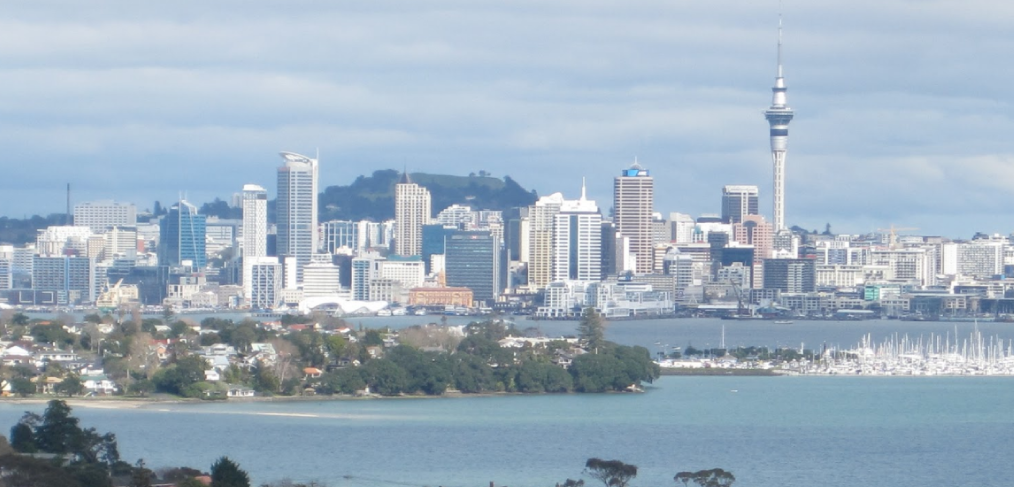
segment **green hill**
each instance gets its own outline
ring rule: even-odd
[[[453,204],[469,205],[474,209],[501,210],[533,204],[537,198],[536,191],[526,191],[508,176],[501,179],[483,176],[459,176],[410,173],[409,177],[414,182],[428,189],[432,196],[432,206],[434,214]],[[349,186],[328,186],[320,196],[319,221],[371,219],[377,221],[392,219],[394,215],[394,187],[402,174],[395,170],[377,170],[370,176],[360,176]]]

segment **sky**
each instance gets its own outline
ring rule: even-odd
[[[185,196],[196,203],[229,197],[247,183],[263,184],[273,198],[280,150],[320,156],[321,187],[350,184],[357,176],[388,168],[461,175],[486,170],[498,177],[509,175],[526,188],[578,198],[582,177],[601,208],[611,207],[613,178],[636,159],[656,178],[656,212],[719,213],[722,185],[758,184],[762,213],[770,216],[772,167],[765,110],[770,104],[776,66],[777,28],[781,11],[789,105],[794,109],[786,167],[786,221],[791,225],[843,233],[866,233],[893,225],[919,229],[905,232],[967,239],[975,232],[1010,234],[1014,185],[1014,30],[1014,4],[992,0],[709,1],[647,0],[628,2],[594,0],[268,1],[37,1],[6,4],[0,29],[0,216],[63,213],[68,182],[75,202],[105,199],[134,202],[141,210]]]

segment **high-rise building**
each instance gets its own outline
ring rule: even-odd
[[[242,256],[247,257],[262,257],[267,255],[267,192],[263,187],[253,184],[245,184],[242,190],[242,213],[243,217],[242,228]]]
[[[601,215],[595,202],[586,198],[586,190],[583,183],[580,200],[564,200],[555,218],[553,237],[553,281],[575,280],[588,281],[597,281],[601,279],[602,247]]]
[[[764,274],[763,279],[764,289],[776,289],[788,293],[807,293],[814,292],[816,280],[815,263],[814,259],[766,259],[763,264]]]
[[[94,269],[95,265],[94,260],[82,257],[62,256],[47,257],[43,256],[35,256],[33,262],[33,289],[37,291],[52,291],[56,293],[57,299],[57,304],[71,304],[95,301]]]
[[[133,226],[137,224],[136,213],[136,208],[135,204],[110,201],[79,202],[74,208],[74,217],[73,221],[75,226],[85,226],[97,233],[103,232],[107,227],[116,226]]]
[[[263,187],[253,184],[245,184],[241,195],[242,221],[242,237],[241,241],[244,297],[248,303],[253,303],[253,276],[250,268],[257,259],[267,256],[267,192]],[[277,263],[277,259],[273,260]]]
[[[782,58],[782,32],[781,21],[779,21],[778,38],[778,51],[777,72],[775,85],[772,89],[773,93],[772,105],[764,113],[770,127],[770,141],[773,164],[773,223],[775,232],[785,230],[785,159],[787,150],[788,126],[794,115],[793,110],[787,106],[787,87],[783,77]]]
[[[280,257],[295,257],[296,275],[297,283],[302,282],[302,267],[309,263],[311,256],[318,248],[318,185],[319,169],[318,160],[290,152],[280,152],[284,162],[278,169],[278,192],[276,206],[277,252]]]
[[[757,186],[747,185],[727,185],[723,187],[722,200],[722,213],[721,215],[723,223],[739,223],[743,222],[746,216],[759,214],[759,190]]]
[[[252,257],[243,261],[246,266],[245,276],[249,276],[248,283],[245,283],[245,290],[249,288],[249,296],[248,303],[251,308],[258,309],[271,309],[277,306],[281,300],[281,292],[283,285],[283,266],[276,257]]]
[[[197,213],[197,207],[184,200],[180,200],[177,204],[173,205],[160,222],[160,231],[158,253],[159,264],[163,266],[189,266],[203,269],[206,263],[206,217]]]
[[[565,201],[561,193],[555,193],[548,196],[544,196],[528,209],[528,250],[527,254],[528,286],[534,290],[545,288],[553,279],[554,233],[554,227],[556,216]]]
[[[642,168],[636,161],[631,167],[622,171],[621,175],[614,180],[614,221],[617,233],[629,239],[631,252],[636,260],[635,272],[644,274],[653,272],[653,179],[647,170]]]
[[[474,300],[490,302],[498,296],[502,289],[501,244],[498,238],[487,231],[461,231],[447,237],[445,250],[446,266],[446,284],[450,287],[461,287],[472,289]]]
[[[395,188],[395,222],[396,226],[395,239],[395,254],[403,256],[422,256],[422,226],[428,224],[431,216],[431,197],[428,189],[412,183],[406,171]]]

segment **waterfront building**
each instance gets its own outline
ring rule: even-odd
[[[375,252],[369,252],[352,259],[351,268],[351,297],[353,300],[364,301],[370,300],[370,282],[380,278],[380,271],[382,263],[385,259]]]
[[[388,280],[398,285],[399,293],[393,295],[392,299],[383,299],[388,301],[403,302],[407,302],[408,295],[402,296],[401,291],[406,293],[411,289],[422,286],[425,279],[425,264],[419,255],[406,257],[402,256],[391,256],[380,263],[379,270],[379,279]]]
[[[173,205],[160,221],[160,228],[158,252],[159,265],[172,267],[177,266],[187,266],[197,268],[203,268],[206,264],[206,219],[204,215],[199,215],[196,206],[184,200],[180,200],[177,204]]]
[[[289,152],[280,152],[284,164],[278,168],[278,193],[276,203],[277,253],[280,257],[295,257],[295,279],[297,283],[302,281],[302,267],[309,263],[311,256],[318,248],[318,200],[319,160]]]
[[[723,222],[733,224],[743,222],[746,215],[759,215],[759,190],[757,186],[749,185],[727,185],[723,187],[721,207],[722,209],[721,217]]]
[[[406,172],[395,186],[395,254],[402,256],[422,256],[422,227],[429,223],[432,211],[430,193],[427,189],[412,182]]]
[[[782,57],[782,31],[781,22],[779,20],[777,73],[774,87],[772,89],[773,95],[772,104],[764,113],[770,128],[770,142],[773,165],[773,221],[775,233],[786,230],[785,219],[785,161],[787,149],[788,127],[794,116],[794,112],[787,104],[787,87],[783,76]]]
[[[502,255],[502,246],[499,240],[487,231],[460,231],[447,237],[445,251],[446,285],[450,287],[463,287],[471,289],[475,300],[489,302],[493,301],[503,290],[502,274],[503,270]]]
[[[943,245],[943,274],[953,276],[957,275],[981,278],[989,278],[1003,273],[1005,239],[999,238],[995,239],[978,239],[970,242],[950,243]]]
[[[474,300],[472,290],[464,287],[422,287],[411,289],[409,293],[409,306],[424,306],[428,307],[439,306],[468,307],[472,306]]]
[[[72,304],[91,303],[95,302],[94,267],[94,260],[83,257],[66,256],[35,256],[33,260],[33,269],[32,282],[34,291],[51,291],[57,296],[54,304],[67,305]]]
[[[322,262],[312,261],[303,268],[303,297],[307,298],[327,296],[332,296],[337,294],[341,291],[340,280],[340,268],[330,262]]]
[[[622,171],[620,176],[614,178],[614,222],[618,233],[628,238],[630,242],[630,250],[636,262],[634,268],[637,273],[650,273],[653,269],[653,202],[654,184],[648,170],[643,168],[635,161],[631,167]]]
[[[133,226],[137,224],[137,210],[134,204],[106,200],[102,201],[83,202],[75,205],[73,211],[73,225],[88,227],[95,233],[100,233],[113,226]]]
[[[582,184],[581,197],[577,200],[564,200],[554,218],[552,272],[552,281],[572,280],[589,281],[601,280],[601,215],[595,202],[586,198],[586,187]]]
[[[809,293],[815,291],[815,261],[811,259],[766,259],[763,264],[764,280],[764,289],[777,290],[788,293]]]

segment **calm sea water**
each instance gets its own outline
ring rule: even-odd
[[[513,396],[417,399],[158,405],[136,410],[76,409],[84,425],[116,433],[124,459],[146,458],[149,466],[186,464],[206,469],[220,454],[232,457],[259,482],[281,479],[322,480],[332,486],[486,486],[490,481],[509,486],[551,486],[568,478],[580,478],[587,457],[619,459],[640,467],[633,486],[674,486],[672,478],[678,471],[720,467],[733,471],[741,486],[1007,486],[1014,477],[1014,378],[664,377],[644,394]],[[0,402],[0,424],[13,425],[26,406]]]

